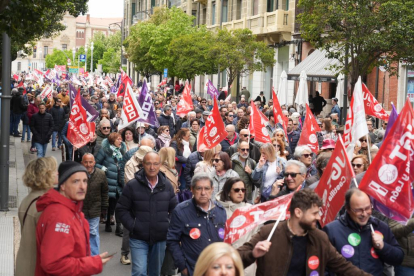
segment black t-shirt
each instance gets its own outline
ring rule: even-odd
[[[295,236],[292,238],[293,250],[292,257],[290,263],[289,269],[287,275],[290,276],[297,276],[306,275],[307,243],[307,236]]]

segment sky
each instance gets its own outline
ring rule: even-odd
[[[112,17],[110,18],[119,17],[123,17],[123,10],[124,0],[89,0],[88,3],[89,13],[92,17],[105,18]]]

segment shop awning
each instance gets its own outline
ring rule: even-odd
[[[330,66],[339,64],[339,61],[336,59],[330,59],[326,57],[326,50],[321,51],[316,48],[310,55],[295,67],[288,73],[288,80],[299,80],[300,73],[304,70],[306,72],[309,81],[326,82],[336,82],[337,80],[335,76],[335,72],[329,70]]]

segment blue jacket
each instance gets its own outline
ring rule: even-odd
[[[199,152],[197,151],[193,152],[192,152],[187,159],[186,165],[184,169],[184,177],[186,182],[186,186],[188,189],[190,188],[191,180],[194,175],[194,171],[197,164],[199,162],[203,160],[203,158]]]
[[[336,106],[333,106],[331,111],[330,114],[336,113],[338,114],[338,118],[341,118],[341,111],[338,105],[334,105]]]
[[[367,224],[362,227],[357,224],[346,213],[338,219],[325,226],[323,230],[326,232],[332,245],[349,261],[361,269],[375,276],[381,276],[383,271],[384,262],[393,266],[401,264],[404,257],[403,251],[399,245],[387,224],[371,216]],[[384,237],[384,246],[382,250],[374,249],[373,248],[370,224],[372,224],[374,231],[379,231]],[[355,252],[352,256],[347,255],[342,249],[346,246]],[[351,240],[351,233],[360,238],[360,243],[358,244]]]
[[[289,145],[290,148],[292,153],[296,152],[295,151],[295,149],[300,138],[300,132],[296,131],[294,131],[292,132],[287,134]]]
[[[216,206],[207,212],[196,206],[194,199],[190,199],[177,205],[172,214],[167,236],[167,244],[168,248],[172,254],[176,267],[181,271],[187,268],[189,276],[193,275],[196,262],[198,257],[205,248],[212,243],[223,241],[226,219],[226,211],[219,203],[211,202]],[[199,236],[190,237],[190,233],[193,234],[199,232]]]

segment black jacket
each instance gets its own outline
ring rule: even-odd
[[[170,147],[174,148],[176,152],[176,169],[180,176],[181,175],[182,167],[183,169],[183,164],[186,164],[187,162],[187,158],[183,156],[183,150],[179,149],[179,148],[176,141],[172,141],[170,145]]]
[[[174,119],[170,116],[164,115],[166,114],[162,114],[158,117],[157,118],[160,126],[169,126],[170,134],[171,137],[173,137],[175,133],[174,123]]]
[[[300,138],[300,132],[296,131],[294,131],[292,132],[287,134],[289,142],[289,146],[291,150],[292,153],[296,152],[295,151],[295,149]]]
[[[187,161],[186,165],[184,169],[184,177],[186,182],[186,186],[189,190],[190,186],[192,177],[193,177],[195,168],[198,162],[202,161],[203,159],[199,152],[195,151],[196,152],[192,152],[187,159]]]
[[[101,147],[99,144],[98,146],[95,140],[94,142],[90,142],[85,145],[77,150],[75,152],[74,161],[81,163],[83,155],[87,154],[85,153],[90,153],[94,155],[95,156],[97,155]]]
[[[52,115],[48,113],[40,114],[42,113],[38,112],[31,117],[30,124],[30,128],[33,134],[33,139],[32,139],[34,143],[46,144],[50,142],[51,136],[53,132],[53,128],[54,124]]]
[[[13,95],[11,101],[11,111],[15,114],[23,114],[24,111],[26,111],[28,106],[25,101],[23,97],[20,92],[18,93]]]
[[[177,204],[177,200],[172,186],[165,176],[165,174],[161,172],[158,173],[158,183],[152,191],[148,185],[145,174],[144,168],[135,173],[135,178],[128,182],[125,186],[116,207],[116,216],[120,219],[122,223],[130,232],[130,238],[146,241],[151,245],[157,242],[165,241],[169,225],[169,215],[174,209]]]
[[[65,117],[65,112],[63,108],[57,106],[53,106],[50,110],[49,113],[52,115],[54,124],[53,131],[58,131],[60,132],[63,128],[66,122]]]

